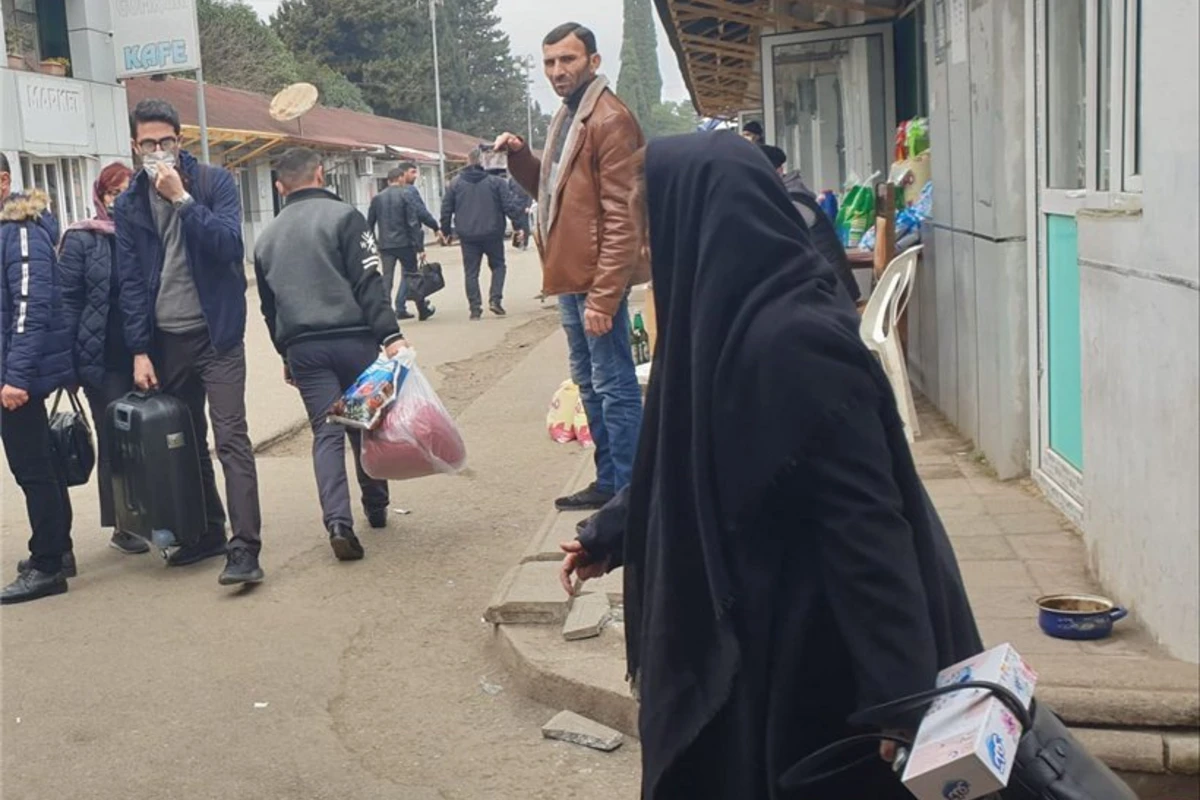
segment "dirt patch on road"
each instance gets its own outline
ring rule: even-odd
[[[497,383],[533,347],[560,328],[559,314],[549,310],[510,330],[497,346],[462,360],[436,366],[438,394],[452,415],[456,417],[480,396]],[[283,458],[307,455],[311,448],[311,430],[307,426],[266,446],[255,455],[260,458]]]

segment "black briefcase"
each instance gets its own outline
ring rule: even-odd
[[[87,484],[96,461],[96,453],[90,426],[76,394],[61,389],[56,393],[49,420],[51,445],[60,473],[68,486],[81,486]],[[58,407],[64,393],[69,397],[70,410],[59,412]]]
[[[408,281],[408,299],[418,303],[441,290],[446,286],[441,264],[434,262],[426,262],[419,266],[418,275]]]
[[[1137,800],[1136,794],[1102,762],[1087,751],[1049,706],[1034,700],[1028,710],[1012,692],[996,683],[972,681],[940,687],[858,712],[847,721],[853,726],[886,729],[903,714],[924,707],[939,696],[964,690],[981,689],[991,692],[1006,705],[1020,723],[1023,732],[1019,742],[1008,785],[997,793],[1001,800]],[[850,752],[857,752],[868,742],[893,741],[901,748],[895,766],[897,772],[901,772],[912,742],[904,738],[885,734],[867,734],[838,741],[801,760],[784,774],[780,784],[786,791],[814,785],[861,764],[864,758],[849,764],[837,762]],[[878,754],[872,753],[865,758],[878,759]]]
[[[200,469],[200,448],[207,443],[197,442],[189,410],[181,400],[164,394],[133,392],[109,405],[105,422],[112,450],[112,483],[117,529],[131,533],[149,542],[166,554],[167,548],[193,545],[201,539],[207,526],[206,511]]]

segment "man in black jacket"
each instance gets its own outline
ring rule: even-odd
[[[373,529],[387,527],[389,495],[387,483],[369,478],[360,465],[360,433],[325,421],[329,408],[378,356],[381,347],[390,358],[406,346],[382,286],[379,272],[381,259],[373,235],[361,213],[324,188],[324,171],[317,153],[304,147],[286,151],[276,164],[278,192],[287,199],[282,211],[263,233],[256,246],[255,266],[263,313],[274,345],[284,359],[284,377],[299,388],[314,432],[313,457],[324,521],[334,553],[339,560],[359,560],[365,553],[354,531],[344,454],[345,434],[350,435],[364,510]]]
[[[437,221],[428,210],[414,184],[418,174],[415,164],[403,162],[388,173],[388,188],[374,197],[369,208],[367,221],[369,229],[376,234],[382,262],[382,278],[385,294],[390,300],[397,261],[401,266],[401,278],[395,301],[396,314],[401,320],[413,318],[407,309],[409,283],[419,275],[419,264],[424,255],[423,223],[436,233],[441,232]],[[423,321],[432,316],[435,310],[422,296],[417,301],[419,319]]]
[[[486,172],[480,164],[482,151],[475,149],[468,155],[468,167],[453,181],[442,200],[441,226],[444,236],[457,235],[461,243],[471,321],[482,318],[482,302],[479,281],[482,259],[486,254],[492,275],[488,308],[499,317],[506,314],[502,304],[504,283],[506,275],[505,248],[506,217],[519,226],[526,212],[520,201],[510,192],[504,179]]]

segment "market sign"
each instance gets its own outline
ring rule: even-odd
[[[23,137],[27,144],[48,144],[87,147],[91,141],[87,93],[84,84],[68,79],[16,72],[18,101]]]
[[[113,38],[118,78],[196,70],[201,66],[197,20],[194,0],[111,0]]]

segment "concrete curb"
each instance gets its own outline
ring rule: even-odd
[[[496,625],[494,640],[502,660],[519,689],[532,699],[552,707],[572,710],[636,738],[638,706],[619,671],[597,662],[603,657],[611,661],[616,637],[606,637],[609,643],[572,653],[583,642],[564,647],[556,627],[531,625]],[[1092,754],[1117,771],[1152,774],[1169,774],[1192,776],[1200,774],[1200,733],[1168,728],[1079,728],[1068,715],[1064,715],[1073,732]]]

